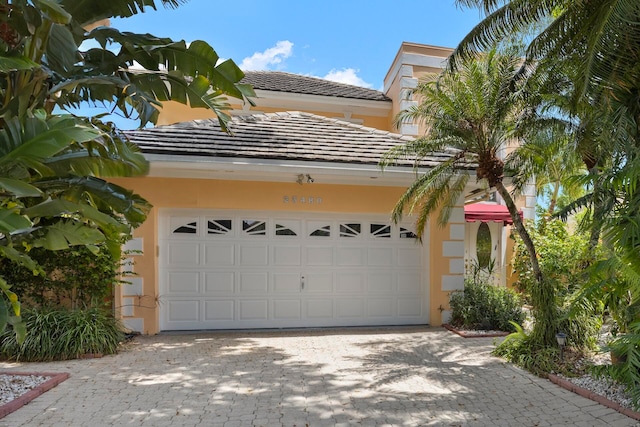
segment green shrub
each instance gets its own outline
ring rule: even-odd
[[[84,310],[52,309],[23,309],[23,319],[27,328],[26,339],[22,345],[18,345],[15,334],[10,327],[6,328],[0,336],[0,353],[4,358],[22,361],[47,361],[73,359],[89,353],[112,354],[116,352],[119,344],[124,338],[119,322],[110,313],[103,309],[95,308]]]
[[[52,251],[41,248],[35,248],[29,251],[29,256],[35,260],[45,271],[45,276],[35,275],[28,269],[15,263],[0,263],[0,275],[12,285],[12,290],[16,293],[23,304],[28,307],[67,307],[72,308],[103,307],[111,303],[113,287],[117,282],[119,263],[115,261],[106,246],[101,246],[96,254],[83,246],[77,246],[66,250]]]
[[[558,369],[559,351],[558,347],[548,347],[536,345],[529,335],[518,325],[514,323],[513,327],[516,331],[505,338],[505,340],[496,347],[492,353],[493,355],[504,358],[510,362],[515,364],[539,376],[543,376]]]
[[[522,323],[525,318],[520,298],[515,292],[509,289],[470,281],[466,281],[464,290],[453,292],[450,296],[450,305],[452,312],[452,325],[471,329],[513,331],[514,327],[510,322]]]

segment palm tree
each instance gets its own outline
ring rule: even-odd
[[[470,165],[476,164],[475,171],[476,179],[485,182],[488,188],[495,188],[505,202],[517,231],[527,249],[535,278],[541,290],[546,289],[533,242],[522,221],[512,195],[505,183],[505,170],[513,170],[524,162],[517,149],[503,156],[516,137],[525,107],[522,97],[521,86],[514,78],[520,67],[521,58],[507,50],[501,54],[495,49],[462,63],[456,73],[443,72],[439,77],[420,82],[414,93],[420,103],[401,112],[396,121],[412,120],[422,121],[428,131],[424,136],[388,152],[381,163],[383,167],[391,164],[400,158],[416,158],[418,167],[423,156],[448,149],[453,154],[451,158],[418,177],[400,198],[393,210],[392,217],[397,223],[407,211],[417,213],[417,230],[420,238],[430,214],[440,211],[438,221],[442,224],[446,223],[451,207],[457,203],[471,177]],[[546,299],[538,300],[537,310],[553,310],[554,304],[548,304],[554,297],[553,292],[546,292]],[[555,341],[555,332],[552,327],[539,332],[540,339],[545,343]],[[513,191],[519,191],[526,182],[529,176],[520,175]],[[554,318],[554,311],[549,315]]]
[[[210,108],[215,112],[224,128],[229,118],[225,95],[246,100],[254,94],[251,88],[238,83],[244,75],[231,60],[222,61],[206,42],[195,41],[190,44],[147,34],[123,33],[114,28],[99,26],[86,32],[101,20],[113,17],[126,17],[160,5],[177,6],[180,0],[119,0],[82,2],[73,0],[0,0],[0,256],[39,272],[40,268],[29,257],[25,248],[38,247],[54,250],[67,248],[71,245],[106,245],[118,260],[121,240],[146,219],[150,206],[143,198],[102,178],[141,175],[147,172],[148,164],[138,149],[110,124],[101,122],[100,116],[91,119],[58,112],[87,103],[102,105],[125,116],[139,119],[140,126],[156,121],[162,101],[174,100],[196,107]],[[14,316],[8,316],[5,304],[0,303],[0,330],[7,318],[21,338],[25,334],[20,319],[20,305],[9,284],[0,277],[0,289],[13,307]],[[81,49],[87,42],[93,48]]]

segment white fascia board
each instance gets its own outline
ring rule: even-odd
[[[150,162],[149,177],[188,178],[248,181],[287,182],[295,182],[299,174],[310,174],[318,184],[346,184],[353,185],[407,187],[420,175],[427,170],[423,168],[417,170],[411,167],[389,167],[382,171],[380,167],[375,165],[322,162],[315,162],[237,158],[205,158],[197,156],[181,156],[177,160],[175,156],[151,154],[144,155]],[[464,192],[468,193],[477,187],[474,184],[473,174]]]
[[[144,155],[150,161],[150,170],[148,176],[155,177],[192,178],[249,181],[258,180],[274,182],[295,182],[299,174],[308,174],[312,176],[316,183],[327,184],[345,184],[379,186],[398,186],[407,187],[416,177],[416,171],[410,167],[391,167],[382,171],[379,166],[373,165],[321,162],[312,162],[260,159],[234,158],[204,158],[197,156],[181,156],[177,160],[175,156],[149,154]]]
[[[341,113],[348,112],[353,114],[386,117],[390,114],[392,107],[391,101],[379,101],[306,94],[302,94],[281,92],[260,90],[255,90],[257,98],[252,98],[256,103],[256,108],[265,107],[269,107],[278,108],[286,110],[299,111],[304,106],[303,110],[315,110],[327,112]]]

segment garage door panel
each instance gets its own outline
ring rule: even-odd
[[[398,315],[402,317],[420,317],[422,314],[422,304],[418,294],[413,298],[398,298],[397,303]]]
[[[355,248],[351,248],[339,247],[337,250],[337,265],[342,266],[365,266],[365,248],[359,247]]]
[[[235,320],[235,307],[234,300],[220,300],[214,299],[212,300],[208,299],[204,301],[204,321],[208,322],[211,321],[231,321]]]
[[[205,285],[204,294],[233,294],[235,291],[235,273],[231,271],[224,271],[216,272],[208,271],[204,273],[205,281],[204,280]]]
[[[314,298],[306,301],[306,313],[308,318],[315,319],[334,319],[334,314],[333,299],[318,299]]]
[[[351,318],[356,317],[360,318],[364,316],[364,301],[360,298],[341,298],[336,300],[336,313],[338,318],[343,318],[347,317]]]
[[[403,267],[421,267],[421,261],[420,252],[416,250],[415,244],[410,246],[411,247],[399,248],[398,247],[397,265]]]
[[[344,293],[347,292],[362,292],[364,289],[364,284],[365,280],[364,273],[348,273],[336,272],[336,291]]]
[[[367,313],[369,317],[393,317],[394,311],[394,303],[393,298],[385,298],[383,299],[369,299],[367,302]]]
[[[204,262],[206,267],[229,266],[233,266],[235,262],[235,245],[230,242],[222,242],[224,243],[208,244],[203,244],[204,252]]]
[[[368,274],[368,290],[371,292],[376,293],[393,292],[395,287],[394,282],[394,274],[384,271],[376,271]]]
[[[274,256],[274,266],[301,266],[301,248],[298,244],[297,246],[273,246]]]
[[[200,320],[200,300],[184,300],[168,301],[166,305],[167,307],[167,316],[169,322],[192,322]]]
[[[268,266],[268,249],[267,245],[245,245],[240,247],[240,266]]]
[[[268,273],[240,273],[239,278],[239,294],[268,294]]]
[[[273,290],[275,294],[284,293],[300,293],[301,289],[301,278],[299,273],[273,273]]]
[[[309,293],[329,293],[333,292],[333,275],[330,273],[312,273],[305,276],[305,290]]]
[[[300,300],[286,299],[278,299],[273,301],[273,315],[274,319],[301,319],[302,315],[302,306]]]
[[[422,287],[420,277],[421,276],[419,271],[414,271],[412,272],[402,273],[398,273],[398,286],[397,288],[399,293],[419,293]]]
[[[260,300],[239,300],[239,320],[267,320],[268,316],[268,302],[265,298]]]
[[[200,210],[175,210],[176,216],[161,208],[160,226],[161,234],[160,294],[163,302],[160,307],[161,330],[352,326],[426,323],[428,291],[424,277],[424,264],[427,259],[412,233],[388,223],[380,214],[376,222],[356,215],[282,212],[277,213]]]
[[[306,248],[306,264],[310,266],[329,266],[333,265],[333,252],[334,248],[329,246],[312,246]]]
[[[199,279],[200,281],[200,273],[192,271],[172,271],[167,275],[168,289],[168,293],[176,295],[194,294],[198,294],[200,291]]]
[[[168,260],[168,264],[171,266],[195,266],[199,265],[200,253],[200,245],[196,242],[176,242],[167,244]]]
[[[393,248],[368,248],[368,252],[367,263],[370,266],[375,266],[379,267],[384,266],[389,266],[393,265]]]

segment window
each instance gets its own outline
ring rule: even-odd
[[[197,232],[197,222],[194,221],[178,227],[172,231],[173,234],[196,234]]]
[[[402,239],[416,239],[417,237],[417,235],[411,231],[404,228],[400,228],[400,232],[399,237]]]
[[[331,233],[331,227],[330,225],[326,225],[318,228],[312,232],[310,234],[311,237],[330,237]]]
[[[297,233],[284,225],[280,224],[276,224],[275,227],[275,234],[278,236],[297,236]]]
[[[207,233],[217,235],[223,235],[231,232],[232,228],[232,220],[227,220],[220,219],[216,220],[207,220]]]
[[[266,236],[266,222],[257,220],[243,220],[242,227],[243,231],[249,235],[262,236]]]
[[[360,235],[361,233],[361,224],[357,223],[349,223],[345,224],[340,224],[340,237],[356,237]]]
[[[479,268],[486,268],[489,266],[491,259],[492,243],[491,232],[489,227],[487,223],[482,222],[478,229],[476,240],[476,254]]]
[[[391,229],[390,225],[382,224],[371,224],[370,227],[370,234],[376,238],[390,238],[391,236]]]

